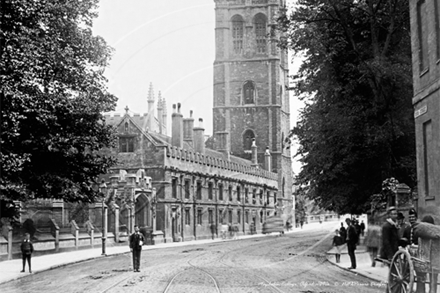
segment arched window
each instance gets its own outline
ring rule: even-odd
[[[233,52],[237,54],[241,54],[243,49],[244,26],[244,22],[242,17],[238,15],[237,15],[232,18],[232,30],[233,48]]]
[[[243,148],[246,152],[246,150],[251,150],[252,142],[255,137],[255,135],[253,131],[248,129],[248,130],[245,131],[243,135]]]
[[[265,53],[266,51],[266,17],[262,14],[257,14],[254,19],[255,34],[256,36],[257,53]]]
[[[128,132],[128,122],[125,122],[124,128],[125,132]]]
[[[254,104],[255,89],[254,85],[252,81],[248,81],[244,84],[243,89],[243,98],[244,96],[243,103],[246,104]]]

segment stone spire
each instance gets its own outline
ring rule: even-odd
[[[148,94],[148,100],[147,98],[148,104],[148,129],[153,132],[154,111],[154,107],[155,99],[154,95],[153,86],[151,82],[150,83]]]
[[[163,114],[163,104],[160,91],[159,91],[158,95],[157,112],[157,117],[159,129],[159,133],[162,134],[163,134],[163,124],[162,120]]]

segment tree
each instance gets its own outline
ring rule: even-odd
[[[382,180],[393,176],[413,188],[415,184],[415,133],[411,100],[412,94],[411,57],[408,1],[355,0],[298,0],[292,12],[284,11],[278,19],[278,28],[284,36],[279,45],[304,55],[304,61],[295,79],[299,80],[293,88],[296,94],[305,101],[305,107],[301,110],[299,121],[290,134],[299,140],[300,146],[298,154],[304,166],[297,179],[299,183],[309,186],[309,196],[323,208],[341,213],[360,213],[372,194],[380,192]]]
[[[100,36],[93,36],[91,28],[93,19],[96,15],[97,0],[72,1],[68,0],[3,0],[1,9],[0,60],[1,131],[1,177],[0,186],[2,206],[9,206],[13,200],[25,201],[35,198],[56,198],[68,201],[93,202],[97,193],[91,186],[99,174],[106,173],[107,169],[114,163],[115,159],[102,153],[102,149],[114,145],[114,133],[111,127],[106,124],[102,112],[114,110],[116,98],[107,92],[103,70],[108,63],[112,50]]]

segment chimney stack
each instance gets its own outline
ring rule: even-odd
[[[194,121],[193,116],[192,118],[193,112],[191,109],[190,113],[190,117],[188,118],[184,118],[183,121],[183,130],[184,134],[183,139],[185,143],[186,141],[189,145],[193,146],[194,134],[193,136]]]
[[[173,104],[172,125],[172,138],[171,136],[172,146],[174,146],[180,148],[182,148],[183,144],[183,121],[182,123],[183,118],[182,114],[180,112],[180,103],[178,103],[177,106],[177,113],[176,110],[176,106],[177,105]]]
[[[258,153],[257,151],[258,149],[256,145],[255,138],[253,138],[251,149],[252,153],[252,162],[251,166],[257,168],[258,168],[258,156],[257,158]]]
[[[195,151],[199,153],[204,154],[205,152],[205,143],[204,136],[203,119],[201,118],[199,118],[199,126],[193,128],[194,148]]]
[[[226,160],[230,161],[230,151],[229,144],[230,146],[229,139],[229,132],[225,131],[218,131],[220,132],[216,132],[216,147],[217,151],[224,153],[226,157]]]
[[[272,171],[271,168],[271,155],[269,149],[269,147],[266,147],[265,153],[264,157],[265,155],[265,166],[266,170],[271,172]]]

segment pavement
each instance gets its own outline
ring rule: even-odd
[[[336,263],[336,258],[331,249],[327,254],[327,260],[334,265],[339,267],[344,270],[348,271],[354,274],[361,275],[370,279],[375,282],[382,283],[387,283],[388,275],[388,267],[380,262],[376,261],[375,267],[372,266],[372,261],[369,253],[364,245],[358,245],[355,252],[356,256],[356,262],[357,264],[356,269],[348,269],[351,265],[350,256],[349,258],[347,247],[345,244],[341,252],[340,263]],[[360,241],[362,244],[362,237]]]
[[[72,264],[105,257],[130,253],[128,245],[118,246],[106,247],[106,255],[102,255],[102,248],[87,249],[58,253],[44,255],[32,257],[32,268],[33,274],[50,270]],[[376,267],[372,267],[370,258],[364,246],[359,246],[356,252],[357,266],[356,270],[348,270],[350,263],[349,257],[346,248],[342,250],[341,259],[341,263],[336,263],[335,256],[331,254],[327,254],[328,261],[341,268],[356,274],[362,275],[377,282],[386,282],[386,278],[388,274],[388,267],[382,267],[381,263],[377,263]],[[29,275],[29,272],[21,273],[22,263],[22,259],[14,259],[0,262],[0,284],[12,281]],[[238,240],[216,238],[215,240],[209,239],[199,240],[184,242],[162,243],[162,244],[143,246],[143,250],[158,249],[194,245],[198,245],[226,241],[236,241]],[[296,233],[303,231],[325,228],[331,233],[335,227],[339,227],[339,221],[334,222],[314,223],[304,225],[303,229],[299,228],[294,228],[284,234]],[[266,235],[260,234],[246,235],[239,236],[239,239],[244,239],[262,237],[266,237]]]

